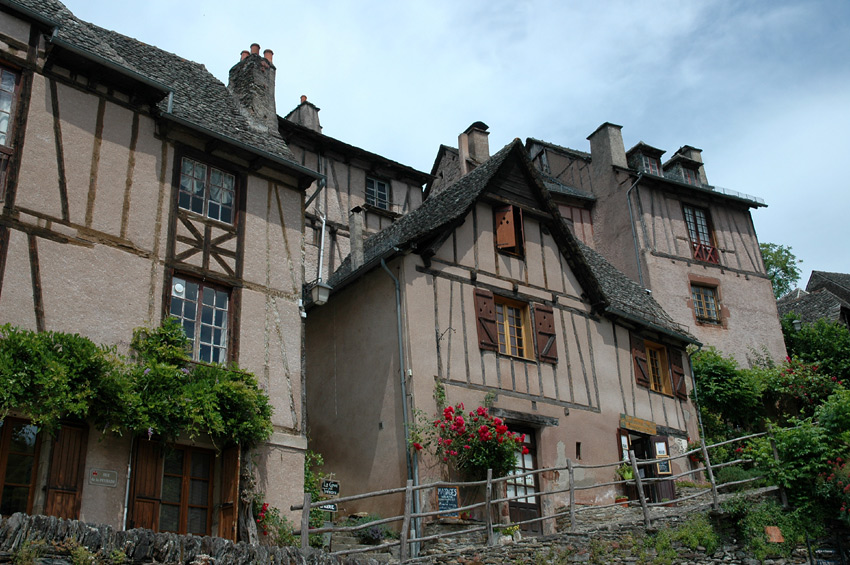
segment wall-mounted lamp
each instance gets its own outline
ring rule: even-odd
[[[327,303],[332,287],[321,281],[318,281],[311,289],[311,297],[314,304],[318,306],[321,306]]]
[[[802,326],[802,322],[799,318],[795,318],[791,321],[795,331],[800,331]]]

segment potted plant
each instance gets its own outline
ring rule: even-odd
[[[625,462],[616,469],[616,476],[621,480],[630,481],[634,479],[634,470],[629,462]]]
[[[627,496],[623,495],[617,495],[615,498],[615,503],[620,505],[624,507],[628,507],[628,503],[629,499]]]

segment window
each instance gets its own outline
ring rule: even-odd
[[[698,172],[692,169],[684,167],[682,169],[685,182],[692,185],[699,185],[698,178]]]
[[[0,422],[0,488],[0,515],[8,516],[16,512],[30,513],[32,509],[32,502],[35,489],[35,478],[40,440],[37,427],[24,420],[8,417]]]
[[[480,348],[526,359],[534,359],[535,352],[532,340],[536,340],[538,359],[542,362],[555,364],[558,360],[556,341],[554,311],[552,307],[542,304],[531,304],[495,295],[487,289],[475,288],[475,305],[477,312],[477,326]],[[534,332],[532,335],[531,316],[532,310],[534,318]]]
[[[656,158],[641,154],[641,164],[644,171],[656,175],[660,175],[660,171],[659,162]]]
[[[506,478],[506,497],[528,495],[522,498],[509,501],[509,514],[511,522],[517,522],[534,519],[540,516],[539,500],[536,494],[540,491],[537,474],[520,476],[538,469],[535,430],[511,426],[511,429],[523,437],[516,454],[516,465]],[[525,524],[521,526],[523,532],[536,533],[541,533],[540,522]]]
[[[166,450],[164,457],[159,524],[159,530],[184,534],[209,535],[212,504],[212,474],[214,455],[210,451],[184,446],[172,446]]]
[[[215,220],[230,224],[233,224],[235,185],[235,176],[219,169],[185,157],[182,160],[178,200],[179,207]]]
[[[693,258],[697,260],[713,263],[719,263],[719,255],[718,250],[714,247],[711,233],[711,229],[708,211],[704,209],[685,205],[683,207],[685,221],[692,246],[693,254]]]
[[[665,394],[671,394],[671,385],[668,370],[666,351],[664,347],[650,342],[646,342],[647,370],[651,389],[657,392],[661,392]]]
[[[495,297],[495,304],[499,351],[500,353],[512,356],[530,358],[534,356],[532,352],[526,339],[530,336],[528,318],[528,305],[500,297]]]
[[[719,324],[721,321],[719,312],[716,288],[698,285],[692,285],[691,288],[693,303],[695,314],[698,321]]]
[[[523,229],[522,212],[520,208],[512,205],[507,205],[494,208],[495,237],[496,247],[500,251],[521,257],[524,253],[524,236]]]
[[[185,332],[191,343],[193,360],[211,363],[225,363],[227,359],[229,292],[220,288],[178,276],[173,276],[172,283],[170,314],[179,319]]]
[[[390,206],[389,189],[389,183],[372,178],[368,177],[366,179],[366,204],[371,205],[384,210],[389,210]]]
[[[5,189],[9,160],[13,151],[11,147],[12,141],[15,109],[17,98],[17,91],[20,75],[11,69],[0,67],[0,201],[5,200]]]

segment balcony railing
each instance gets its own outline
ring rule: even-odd
[[[719,253],[716,247],[705,244],[693,242],[692,244],[693,250],[693,256],[695,260],[717,264],[719,264]]]

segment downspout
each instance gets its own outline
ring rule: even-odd
[[[325,241],[326,215],[319,211],[319,213],[321,216],[321,229],[320,244],[318,261],[317,274],[317,283],[321,283],[323,279],[322,280],[323,268],[323,261]]]
[[[395,286],[399,356],[400,379],[402,398],[403,420],[406,460],[408,479],[413,481],[414,487],[419,485],[418,462],[417,458],[411,456],[409,444],[409,428],[408,403],[406,389],[406,372],[405,368],[402,324],[400,283],[387,266],[385,260],[381,257],[381,265],[393,281]],[[420,510],[419,492],[417,490],[413,500],[414,504],[414,512],[418,514]],[[417,517],[414,521],[414,528],[416,537],[420,537],[420,521]],[[418,545],[413,554],[418,554]]]
[[[136,439],[136,435],[134,434],[131,439],[130,451],[127,468],[127,478],[126,483],[122,525],[122,530],[127,531],[127,523],[129,499],[129,494],[131,478],[133,454],[133,449]]]
[[[643,176],[643,172],[639,172],[637,178],[627,191],[626,193],[627,199],[627,203],[629,214],[635,252],[638,273],[640,288],[645,288],[642,275],[641,261],[640,256],[634,219],[631,202],[631,191],[636,188]]]

